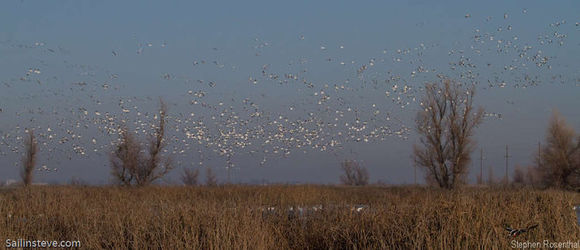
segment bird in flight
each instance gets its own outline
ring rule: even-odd
[[[514,237],[516,237],[521,234],[529,231],[534,228],[538,227],[538,224],[534,224],[536,225],[532,225],[525,228],[519,229],[514,229],[506,226],[505,229],[509,232],[509,236]]]

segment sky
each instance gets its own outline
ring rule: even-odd
[[[118,127],[125,125],[144,140],[154,124],[159,97],[169,106],[167,150],[164,154],[175,159],[175,169],[161,183],[177,183],[184,168],[204,169],[210,166],[222,182],[227,180],[244,183],[339,183],[341,161],[352,158],[368,168],[372,181],[390,184],[409,184],[414,182],[411,146],[418,141],[414,122],[425,83],[436,82],[443,76],[476,86],[475,104],[486,109],[486,118],[475,134],[477,144],[469,180],[474,181],[479,169],[479,149],[484,151],[484,178],[490,169],[499,177],[505,172],[505,146],[509,147],[508,168],[532,165],[539,141],[543,143],[548,122],[553,110],[558,110],[571,126],[580,132],[580,63],[579,1],[437,1],[186,1],[22,1],[0,2],[0,155],[0,181],[18,179],[26,129],[32,128],[38,135],[40,153],[35,177],[37,182],[64,183],[76,179],[95,184],[110,184],[109,154],[118,138]],[[423,174],[419,171],[418,182],[423,183]]]

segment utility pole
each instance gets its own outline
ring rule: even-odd
[[[231,184],[230,173],[231,168],[232,166],[231,159],[231,155],[228,155],[227,162],[226,161],[227,165],[227,183],[230,184]]]
[[[538,142],[538,166],[542,165],[541,164],[541,142]]]
[[[478,184],[483,184],[483,150],[484,149],[480,148],[480,176],[479,180],[480,178],[480,183]]]
[[[417,184],[417,172],[416,168],[417,170],[417,165],[415,160],[413,161],[414,167],[414,183],[416,187]]]
[[[505,172],[505,184],[507,185],[509,183],[508,174],[508,158],[510,157],[508,151],[508,145],[506,145],[506,150],[505,157],[506,161]]]
[[[230,175],[230,166],[228,166],[227,169],[227,183],[230,184],[231,184]]]
[[[414,185],[417,185],[417,165],[416,156],[414,155],[413,154],[412,159],[414,171]]]

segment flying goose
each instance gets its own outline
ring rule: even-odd
[[[530,230],[535,228],[539,225],[537,224],[534,225],[528,226],[527,228],[519,229],[513,229],[509,227],[506,226],[505,229],[509,232],[509,236],[515,237]]]

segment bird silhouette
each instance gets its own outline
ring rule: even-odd
[[[534,228],[538,227],[538,224],[534,224],[536,225],[532,225],[525,228],[519,229],[514,229],[506,226],[505,228],[508,232],[509,236],[514,237],[516,237],[521,234],[529,231]]]

